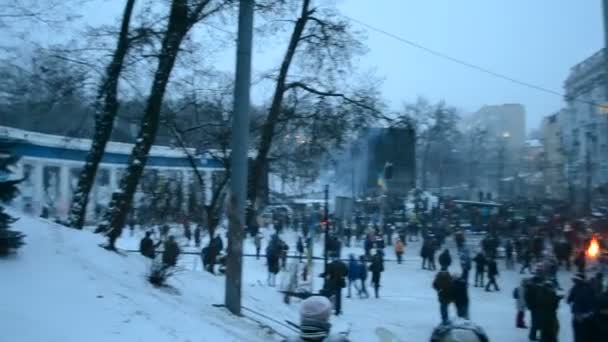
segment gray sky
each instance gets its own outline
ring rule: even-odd
[[[384,0],[380,1],[344,0],[340,4],[341,10],[349,16],[425,46],[512,77],[547,88],[563,92],[563,83],[571,67],[600,49],[603,44],[603,29],[601,17],[601,0],[430,0]],[[368,35],[369,54],[364,63],[378,66],[378,72],[386,76],[383,92],[393,107],[398,107],[403,100],[413,100],[418,94],[434,100],[443,99],[465,111],[474,111],[484,104],[521,103],[526,106],[528,130],[538,126],[541,118],[563,107],[563,100],[559,97],[507,82],[436,57],[371,31]]]
[[[563,83],[571,67],[600,49],[603,43],[603,31],[600,0],[326,0],[316,1],[337,1],[340,10],[348,16],[430,48],[508,76],[561,92]],[[372,31],[367,31],[367,43],[370,53],[361,59],[362,68],[374,68],[379,76],[384,78],[383,94],[392,109],[399,109],[404,101],[413,101],[420,95],[435,101],[443,99],[465,112],[471,112],[486,104],[521,103],[526,106],[528,130],[537,127],[542,117],[550,114],[564,106],[561,98],[490,76],[429,54]],[[259,72],[277,66],[284,50],[285,40],[273,44],[266,38],[255,46],[254,69]],[[101,0],[102,6],[92,5],[82,9],[89,24],[108,23],[118,19],[125,1]],[[234,49],[228,49],[214,57],[217,67],[232,71],[234,63]],[[252,99],[257,103],[267,100],[268,89],[257,89]],[[358,29],[366,29],[355,24]]]

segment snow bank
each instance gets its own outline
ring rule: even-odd
[[[22,217],[15,225],[15,229],[27,233],[26,244],[16,255],[0,260],[0,269],[3,275],[0,284],[2,302],[0,309],[2,340],[26,342],[59,341],[63,342],[148,341],[269,341],[278,339],[277,335],[270,335],[253,322],[233,316],[223,309],[216,308],[210,305],[223,302],[223,278],[199,272],[181,271],[170,282],[171,288],[163,289],[154,288],[145,279],[150,262],[137,254],[124,256],[106,251],[98,246],[104,239],[89,232],[72,230],[40,219]]]

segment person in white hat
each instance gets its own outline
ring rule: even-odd
[[[306,342],[310,341],[337,342],[349,342],[348,338],[341,334],[330,334],[331,325],[329,321],[332,311],[332,305],[328,298],[321,296],[312,296],[303,301],[300,308],[300,335],[285,340],[288,342]]]

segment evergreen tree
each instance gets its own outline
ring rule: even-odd
[[[6,142],[0,142],[0,201],[3,203],[9,203],[18,193],[17,185],[21,180],[12,178],[9,166],[15,163],[19,159],[10,153],[10,144]],[[0,205],[0,256],[6,255],[24,245],[23,239],[25,236],[23,233],[10,230],[10,226],[17,220],[5,213],[4,206]]]

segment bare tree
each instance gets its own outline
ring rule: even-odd
[[[350,28],[349,23],[338,15],[334,9],[315,7],[312,0],[302,0],[291,2],[299,5],[298,18],[294,21],[287,20],[291,26],[291,34],[280,66],[274,80],[274,90],[268,113],[260,129],[260,135],[257,144],[257,155],[253,163],[250,176],[251,181],[248,196],[252,202],[256,203],[264,172],[268,167],[269,160],[277,133],[282,127],[291,128],[284,123],[297,118],[298,112],[285,108],[285,97],[292,92],[298,92],[316,97],[319,110],[308,118],[309,122],[315,120],[323,120],[322,101],[333,99],[343,103],[367,109],[369,113],[377,114],[375,98],[364,93],[353,93],[349,91],[347,85],[339,82],[351,71],[350,59],[355,55],[363,52],[363,47]],[[300,73],[296,76],[289,72],[296,67]],[[247,221],[252,220],[251,213]]]
[[[168,82],[184,39],[194,24],[203,19],[222,10],[229,3],[222,1],[203,0],[199,1],[173,0],[170,7],[170,12],[166,31],[163,38],[161,50],[158,59],[158,64],[151,87],[136,143],[133,148],[125,175],[121,178],[119,192],[114,193],[104,219],[97,228],[96,232],[106,232],[109,239],[108,249],[114,249],[115,240],[120,236],[127,214],[131,207],[133,196],[142,173],[147,161],[149,151],[155,139],[160,123],[160,117],[163,100]]]
[[[116,46],[111,63],[107,66],[106,73],[99,88],[95,106],[95,131],[87,158],[79,178],[77,188],[74,193],[68,219],[69,226],[79,229],[83,228],[89,196],[94,183],[97,170],[112,132],[114,122],[118,109],[118,100],[117,95],[119,79],[129,47],[129,28],[133,10],[136,0],[127,0],[123,14],[121,27]]]
[[[444,184],[444,178],[448,160],[455,151],[455,147],[460,138],[460,133],[458,129],[458,125],[460,118],[456,110],[452,107],[447,106],[444,102],[432,104],[423,98],[419,98],[414,104],[406,104],[403,111],[396,121],[396,125],[405,123],[410,124],[414,127],[417,135],[417,157],[420,160],[416,163],[420,166],[421,187],[426,190],[429,186],[429,177],[432,169],[437,179],[437,185],[440,189]]]

